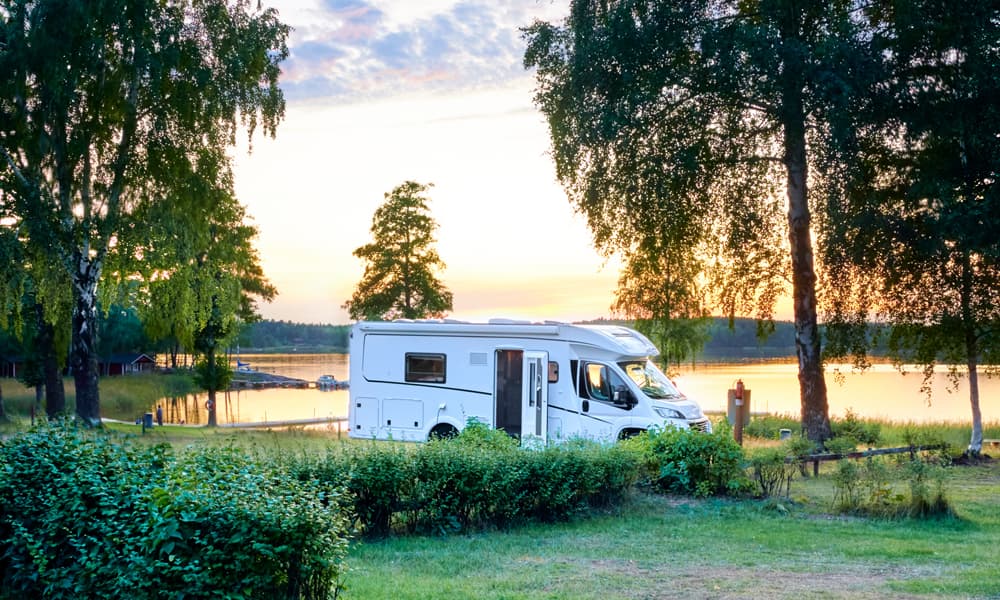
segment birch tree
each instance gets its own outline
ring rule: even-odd
[[[169,202],[173,192],[190,181],[185,175],[203,152],[217,152],[233,144],[238,127],[245,126],[251,136],[259,126],[271,136],[284,112],[284,98],[278,86],[279,64],[287,55],[288,27],[280,22],[275,11],[246,0],[92,0],[0,0],[0,183],[13,199],[15,216],[24,227],[29,245],[47,251],[68,275],[73,291],[71,366],[76,385],[77,415],[91,425],[100,421],[97,363],[95,351],[97,293],[108,253],[123,230],[142,228],[145,224],[130,217],[142,203]]]
[[[819,272],[813,245],[814,210],[838,176],[837,165],[813,160],[845,135],[842,119],[863,96],[881,58],[872,50],[863,7],[852,1],[804,2],[793,0],[673,0],[574,0],[569,17],[561,24],[537,22],[525,30],[528,44],[524,65],[536,68],[536,103],[548,120],[557,176],[571,202],[586,216],[597,246],[606,252],[623,254],[626,264],[661,265],[658,256],[693,252],[702,268],[674,270],[671,284],[677,297],[728,313],[752,313],[765,320],[772,318],[776,300],[791,284],[803,427],[810,440],[821,441],[831,436],[818,320]],[[654,269],[645,274],[650,288],[665,284]]]
[[[880,3],[872,15],[878,25],[873,42],[883,48],[892,77],[876,91],[871,109],[855,117],[859,131],[857,151],[874,177],[863,178],[869,185],[855,185],[844,201],[831,205],[826,262],[835,268],[844,293],[836,306],[833,332],[840,328],[842,348],[864,349],[869,343],[869,318],[888,326],[886,344],[900,369],[915,364],[922,368],[927,396],[936,367],[943,364],[954,384],[964,378],[968,381],[971,424],[969,454],[981,453],[983,436],[978,374],[982,365],[987,375],[996,375],[1000,369],[1000,79],[1000,4],[992,0],[976,0],[945,6],[933,1],[917,0],[903,3]]]

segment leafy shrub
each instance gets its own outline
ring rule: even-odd
[[[862,421],[853,410],[847,409],[844,418],[839,420],[835,419],[831,419],[831,430],[834,437],[849,438],[854,440],[856,444],[862,444],[870,446],[875,446],[879,444],[881,439],[881,425],[876,422],[870,422]]]
[[[909,461],[907,468],[909,479],[910,499],[906,514],[912,518],[931,518],[950,517],[954,515],[953,511],[944,491],[944,469],[931,461],[918,460]]]
[[[857,450],[857,440],[851,437],[833,437],[825,441],[824,444],[826,451],[833,454],[840,454],[838,455],[848,454]]]
[[[391,532],[394,515],[402,511],[405,505],[411,501],[413,484],[413,463],[411,454],[406,447],[396,444],[375,442],[362,445],[340,445],[319,456],[306,454],[296,457],[285,457],[288,470],[296,474],[300,480],[317,480],[328,485],[342,485],[347,493],[337,508],[353,517],[356,531],[375,538],[385,536]]]
[[[858,510],[861,506],[862,473],[855,461],[848,459],[841,459],[837,463],[833,478],[835,492],[834,499],[834,508],[843,512],[850,512]]]
[[[862,464],[848,459],[840,460],[833,476],[835,492],[834,509],[844,512],[850,512],[885,518],[936,518],[954,516],[944,490],[944,471],[938,464],[935,456],[930,455],[912,460],[890,462],[872,456]],[[896,492],[893,484],[897,481],[904,481],[910,496]]]
[[[742,449],[732,438],[726,428],[719,428],[712,433],[705,433],[692,430],[667,427],[646,432],[627,441],[627,445],[637,451],[644,461],[647,476],[654,485],[664,491],[701,496],[744,493],[751,485],[743,469],[744,456]]]
[[[745,427],[743,432],[745,436],[755,437],[765,439],[779,439],[781,429],[788,429],[794,433],[802,430],[800,419],[786,415],[761,415],[759,416],[753,416],[750,421]]]
[[[790,484],[798,467],[797,463],[793,460],[789,460],[792,456],[788,447],[761,448],[753,452],[749,459],[754,481],[758,488],[759,493],[764,497],[771,498],[781,495],[789,498],[790,492]]]
[[[638,462],[633,455],[617,448],[582,442],[550,447],[537,451],[519,448],[514,440],[501,431],[472,429],[470,436],[465,431],[453,440],[433,441],[420,447],[414,456],[414,496],[412,504],[418,508],[409,518],[409,528],[419,531],[445,532],[487,527],[506,527],[516,522],[566,520],[588,507],[609,504],[624,495],[638,477]]]
[[[427,533],[447,533],[486,528],[505,528],[521,522],[566,520],[589,506],[606,506],[620,500],[633,486],[639,475],[639,461],[635,454],[621,447],[608,447],[580,440],[540,450],[526,450],[505,433],[472,423],[454,438],[438,439],[414,447],[379,443],[341,447],[319,460],[305,456],[286,459],[296,463],[287,467],[302,479],[343,481],[355,505],[344,509],[356,515],[358,531],[367,535],[385,535],[397,530]]]
[[[255,461],[232,450],[206,449],[174,456],[166,446],[140,448],[63,426],[41,428],[6,441],[0,448],[0,538],[2,542],[0,597],[90,598],[105,597],[162,598],[223,596],[229,598],[327,598],[337,589],[346,551],[345,522],[339,512],[331,509],[340,493],[336,488],[297,480],[276,466]]]

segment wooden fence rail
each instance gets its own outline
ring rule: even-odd
[[[801,457],[790,457],[787,462],[793,462],[801,460],[804,463],[813,462],[813,475],[818,477],[819,466],[820,462],[844,459],[860,459],[875,456],[908,453],[913,460],[918,452],[943,449],[948,446],[945,444],[930,444],[932,445],[909,446],[890,448],[871,449],[846,453],[825,453],[813,454]]]

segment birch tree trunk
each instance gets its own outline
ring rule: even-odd
[[[828,414],[827,392],[824,377],[817,317],[816,280],[811,233],[811,218],[807,192],[807,154],[805,128],[806,121],[803,100],[804,76],[804,63],[800,52],[799,21],[802,17],[796,9],[790,8],[781,32],[783,68],[781,110],[785,154],[784,161],[787,172],[788,221],[792,268],[795,341],[798,362],[802,426],[807,437],[814,442],[822,442],[831,436]]]
[[[72,275],[74,297],[72,321],[72,337],[70,357],[70,363],[76,387],[76,414],[85,423],[90,426],[100,425],[100,409],[98,379],[98,363],[96,351],[97,336],[96,301],[97,284],[100,276],[100,262],[91,262],[82,252],[76,251],[74,255],[74,262],[77,266]]]

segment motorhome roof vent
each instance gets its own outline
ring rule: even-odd
[[[530,321],[524,320],[520,320],[504,318],[491,318],[488,322],[489,324],[498,325],[528,325],[533,323]]]

